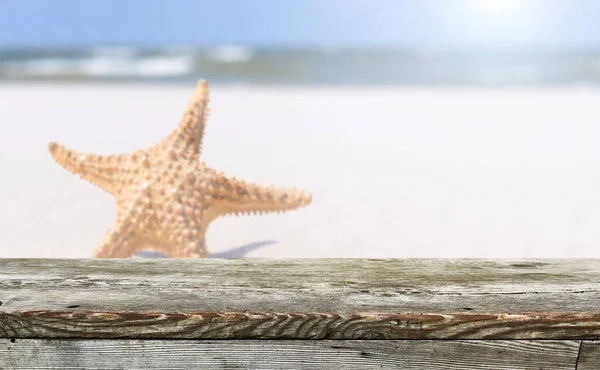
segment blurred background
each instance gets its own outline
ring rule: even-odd
[[[151,145],[174,128],[198,78],[207,79],[211,87],[211,112],[202,160],[227,174],[258,183],[300,187],[313,193],[313,205],[284,215],[219,219],[209,230],[208,247],[215,257],[600,257],[600,103],[600,2],[593,0],[129,0],[1,0],[0,5],[0,153],[0,257],[89,257],[112,223],[115,211],[113,197],[61,169],[47,154],[47,143],[53,139],[79,151],[102,154],[131,151]]]
[[[0,61],[0,78],[13,81],[41,79],[89,81],[94,80],[170,82],[192,81],[204,77],[216,83],[240,84],[403,85],[551,86],[596,85],[600,82],[600,4],[594,0],[290,0],[226,0],[220,1],[180,0],[175,2],[155,0],[145,2],[110,0],[79,1],[75,0],[5,0],[0,3]]]

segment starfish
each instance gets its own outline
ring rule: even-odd
[[[210,168],[200,161],[201,148],[208,111],[208,84],[202,79],[188,103],[181,121],[173,132],[148,149],[117,155],[89,155],[74,151],[53,142],[49,143],[49,152],[62,167],[105,190],[115,197],[117,210],[114,225],[107,233],[103,242],[95,251],[94,258],[129,258],[139,251],[150,248],[163,253],[170,257],[208,257],[205,236],[209,224],[219,216],[291,210],[308,205],[311,201],[311,194],[299,190],[261,186],[241,181]]]

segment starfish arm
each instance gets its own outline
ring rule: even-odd
[[[121,211],[112,229],[108,231],[102,244],[94,253],[94,258],[128,258],[145,249],[150,248],[172,258],[204,258],[208,257],[205,241],[205,230],[202,230],[191,205],[179,206],[180,211],[167,215],[163,213],[155,214],[149,198],[142,196],[126,211]]]
[[[155,249],[164,253],[168,256],[174,258],[204,258],[208,257],[208,253],[205,240],[205,234],[206,230],[196,218],[186,216],[182,213],[172,227],[168,229],[169,235],[169,239],[157,243]],[[191,207],[182,207],[184,213],[193,212]]]
[[[149,198],[143,194],[128,207],[118,206],[117,218],[112,228],[106,234],[104,241],[96,250],[94,254],[94,258],[127,258],[132,256],[137,252],[145,248],[150,243],[149,231],[152,227],[152,216],[150,202]]]
[[[82,177],[82,178],[95,184],[111,194],[116,194],[120,188],[119,179],[123,178],[126,169],[122,163],[125,156],[112,156],[91,155],[82,153],[68,149],[62,145],[51,142],[48,148],[54,160],[67,170]]]
[[[161,147],[167,147],[171,156],[185,158],[193,161],[198,160],[200,154],[206,121],[208,114],[209,90],[206,80],[200,80],[192,96],[189,100],[179,124],[177,128],[156,146]]]
[[[277,212],[291,210],[306,206],[311,203],[312,197],[310,193],[295,189],[269,187],[248,183],[231,178],[226,177],[221,173],[212,178],[209,196],[211,205],[207,211],[209,220],[220,216],[230,214],[258,213]]]
[[[205,240],[206,227],[202,223],[204,212],[202,205],[194,201],[193,194],[186,189],[186,191],[172,193],[174,202],[169,202],[163,205],[157,205],[155,209],[156,213],[157,227],[158,233],[154,233],[153,249],[162,252],[168,256],[177,258],[186,257],[197,257],[204,258],[208,256]]]

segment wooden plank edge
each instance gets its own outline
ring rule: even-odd
[[[170,339],[369,339],[399,340],[404,339],[576,339],[595,340],[600,339],[600,313],[544,313],[538,312],[485,314],[479,313],[430,313],[386,314],[361,313],[347,314],[336,313],[302,312],[280,313],[266,312],[206,312],[184,313],[132,312],[94,312],[73,310],[69,311],[37,311],[0,313],[0,338],[137,338]]]
[[[0,339],[0,368],[21,369],[50,368],[142,368],[147,369],[232,368],[275,369],[288,368],[311,369],[363,369],[367,368],[414,369],[538,369],[554,370],[575,369],[580,345],[579,341],[399,341],[346,341],[234,340],[212,341],[184,340],[68,340],[36,339],[14,340]]]

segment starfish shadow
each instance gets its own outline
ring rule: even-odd
[[[132,257],[135,258],[169,258],[169,257],[162,253],[151,249],[146,249],[137,253]]]
[[[216,253],[211,253],[208,258],[244,258],[249,253],[260,248],[277,243],[277,240],[265,240],[246,244],[241,246],[227,251]]]
[[[239,247],[222,252],[209,254],[209,258],[244,258],[249,253],[260,248],[277,243],[277,240],[264,240],[260,241],[246,244]],[[141,251],[134,255],[133,258],[168,258],[166,255],[160,252],[149,249]]]

